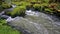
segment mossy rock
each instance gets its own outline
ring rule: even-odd
[[[5,9],[13,7],[9,4],[7,3],[6,3],[2,3],[2,7]]]
[[[9,15],[13,17],[20,16],[24,16],[25,15],[26,7],[24,6],[16,6],[18,7],[14,8],[12,12],[7,12],[7,15]]]

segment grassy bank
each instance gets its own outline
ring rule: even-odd
[[[21,34],[18,30],[14,29],[7,25],[7,21],[6,23],[5,19],[0,19],[0,34]]]

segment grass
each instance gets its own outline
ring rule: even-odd
[[[4,19],[0,19],[0,34],[22,34],[17,30],[13,29],[9,26],[8,26],[6,21]]]
[[[2,26],[4,25],[0,26],[0,34],[20,34],[17,30],[13,30],[12,28],[8,26]]]

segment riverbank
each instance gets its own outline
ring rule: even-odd
[[[59,16],[60,16],[60,13],[59,8],[60,4],[58,3],[49,3],[49,1],[45,0],[47,1],[44,0],[44,2],[39,0],[38,1],[34,0],[28,1],[30,0],[23,1],[25,0],[21,1],[17,2],[19,1],[11,1],[11,3],[9,4],[5,2],[2,2],[1,7],[7,9],[13,7],[11,6],[15,7],[11,12],[7,12],[4,14],[6,14],[13,17],[20,16],[25,16],[25,13],[27,9],[31,10],[29,9],[36,11],[42,12],[53,15],[53,14]],[[47,2],[48,2],[48,3],[47,4]]]
[[[6,19],[0,18],[0,34],[20,34],[22,33],[17,30],[13,28],[7,24]]]

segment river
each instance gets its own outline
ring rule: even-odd
[[[6,19],[6,20],[10,26],[13,26],[11,27],[15,28],[19,30],[24,34],[60,34],[60,21],[57,17],[50,15],[48,15],[44,13],[36,11],[28,10],[26,10],[26,15],[23,19],[23,17],[16,16],[18,17],[12,18],[10,16],[7,18]],[[2,16],[5,17],[7,16]],[[2,15],[3,15],[3,14],[2,13]],[[0,14],[0,16],[1,16],[1,15]]]

